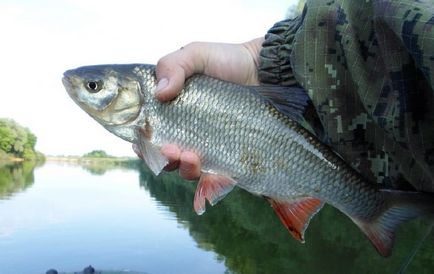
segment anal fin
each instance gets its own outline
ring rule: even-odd
[[[311,219],[322,207],[324,203],[320,200],[315,198],[309,197],[301,197],[288,201],[280,201],[269,199],[269,202],[284,225],[288,230],[293,237],[303,243],[304,243],[304,233],[308,226]]]
[[[206,207],[206,199],[211,205],[215,205],[219,201],[225,197],[234,187],[236,183],[232,178],[226,176],[215,174],[203,173],[200,178],[195,194],[194,201],[194,209],[198,215],[204,214]]]

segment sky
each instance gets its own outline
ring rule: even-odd
[[[155,64],[159,58],[193,41],[204,41],[238,43],[263,36],[274,23],[284,18],[289,7],[296,5],[297,0],[218,0],[185,0],[181,1],[159,0],[150,1],[130,0],[117,1],[111,0],[43,0],[37,1],[27,0],[1,0],[0,8],[0,117],[13,119],[20,124],[30,129],[38,138],[36,149],[48,155],[81,155],[95,149],[102,149],[112,155],[121,156],[134,156],[130,144],[111,134],[84,112],[69,98],[61,82],[62,75],[65,70],[85,65],[121,63],[144,63]]]

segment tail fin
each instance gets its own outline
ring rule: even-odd
[[[384,207],[376,218],[368,221],[353,218],[353,220],[367,236],[376,249],[382,256],[386,257],[390,256],[394,242],[395,232],[398,226],[403,222],[422,216],[429,215],[434,216],[434,195],[426,193],[414,192],[393,191],[389,190],[381,190],[384,196],[386,202]]]

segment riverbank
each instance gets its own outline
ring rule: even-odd
[[[106,171],[114,169],[133,169],[139,166],[141,161],[137,158],[129,157],[93,157],[71,156],[46,156],[46,162],[50,163],[55,163],[64,165],[79,166],[87,170],[93,174],[100,175],[104,174]]]
[[[0,163],[21,163],[25,161],[26,160],[22,158],[12,157],[5,157],[0,159]]]
[[[53,156],[49,155],[45,157],[45,158],[47,162],[53,162],[76,163],[97,162],[122,162],[133,161],[137,160],[137,158],[129,157],[93,157],[71,156]]]
[[[36,158],[32,160],[28,160],[20,157],[17,157],[13,155],[7,154],[2,151],[0,151],[0,166],[2,166],[14,164],[19,164],[29,162],[34,164],[35,165],[39,165],[45,162],[45,157],[44,155],[39,153],[37,158],[36,156]]]

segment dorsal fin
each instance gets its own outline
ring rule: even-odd
[[[284,225],[288,230],[293,237],[303,243],[304,243],[304,233],[307,228],[312,217],[321,209],[324,204],[321,200],[315,198],[309,197],[302,197],[287,201],[278,201],[271,199],[268,200]]]
[[[261,96],[275,107],[280,112],[287,116],[309,131],[317,136],[319,140],[327,144],[329,141],[324,131],[324,129],[312,102],[306,91],[301,87],[297,85],[291,86],[283,86],[263,85],[261,86],[250,86],[249,88]]]
[[[205,203],[206,198],[212,206],[225,197],[234,187],[236,183],[233,179],[226,176],[222,175],[207,173],[203,173],[200,178],[195,194],[194,201],[194,209],[199,216],[204,213],[206,208]]]
[[[304,122],[303,114],[310,101],[310,99],[304,89],[298,86],[281,86],[263,85],[261,86],[250,86],[249,88],[257,93],[263,97],[268,101],[276,108],[281,112],[290,118],[300,123]]]

